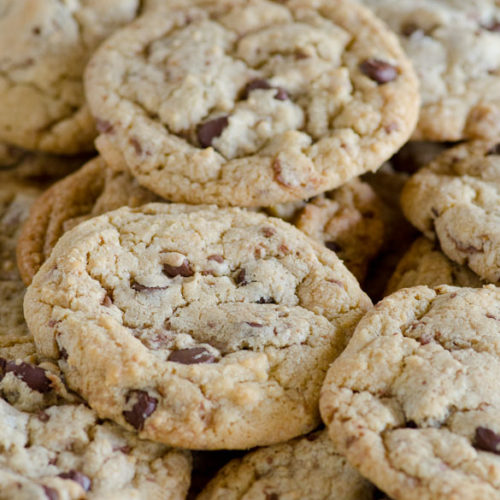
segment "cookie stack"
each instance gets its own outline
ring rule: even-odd
[[[500,406],[496,381],[500,374],[500,246],[498,204],[500,188],[500,49],[500,7],[494,2],[419,1],[345,0],[84,0],[78,1],[0,0],[0,314],[0,499],[347,499],[500,499]]]

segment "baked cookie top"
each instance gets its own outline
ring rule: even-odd
[[[344,456],[338,454],[326,431],[322,430],[304,437],[251,452],[242,458],[233,460],[223,467],[196,500],[248,500],[258,498],[268,499],[291,498],[314,500],[373,500],[375,488],[352,467]]]
[[[444,284],[453,286],[478,288],[488,283],[482,280],[466,266],[459,265],[446,257],[435,242],[431,241],[424,237],[419,237],[412,245],[399,262],[387,285],[386,296],[402,288],[424,285],[432,287]]]
[[[411,60],[419,77],[422,100],[422,107],[414,138],[438,141],[455,141],[468,138],[494,139],[500,135],[500,2],[493,0],[397,0],[362,0],[363,4],[370,7],[397,34],[406,53]]]
[[[0,486],[2,497],[14,500],[100,499],[140,499],[163,498],[170,500],[183,500],[189,487],[191,463],[189,452],[171,449],[161,444],[140,440],[133,434],[110,422],[101,421],[93,411],[84,405],[72,405],[50,406],[37,413],[30,413],[18,410],[0,398],[0,417],[2,424],[0,431]]]
[[[216,203],[220,205],[263,206],[303,199],[336,187],[365,171],[376,169],[407,140],[416,122],[419,102],[416,77],[395,36],[365,8],[346,0],[297,0],[281,1],[259,0],[197,0],[181,6],[173,2],[152,10],[108,39],[95,54],[86,70],[86,94],[101,133],[96,145],[111,166],[124,163],[141,184],[167,199],[192,203]]]
[[[110,418],[148,438],[192,449],[245,448],[283,441],[314,429],[319,423],[318,402],[320,387],[330,362],[340,353],[358,320],[372,304],[335,254],[283,221],[239,209],[161,204],[149,204],[137,209],[123,208],[84,222],[63,235],[29,287],[25,300],[25,317],[42,354],[58,360],[71,388],[77,390],[102,417]]]
[[[444,152],[429,165],[415,174],[404,187],[401,199],[403,211],[410,222],[431,239],[437,238],[444,253],[455,262],[467,265],[482,278],[491,282],[500,281],[500,148],[497,144],[486,141],[474,141],[457,146]]]
[[[20,233],[17,246],[17,262],[21,276],[26,284],[30,284],[34,275],[51,252],[53,247],[64,232],[90,217],[125,206],[134,207],[157,200],[157,196],[138,185],[137,181],[125,172],[116,172],[109,169],[103,159],[99,157],[90,161],[76,172],[53,185],[35,202]]]
[[[139,6],[139,0],[80,0],[69,2],[62,2],[55,0],[1,0],[0,12],[0,139],[25,148],[58,153],[72,153],[91,149],[95,133],[95,126],[85,102],[82,78],[83,70],[90,56],[100,42],[118,27],[132,20],[135,16]]]
[[[365,279],[369,263],[378,253],[384,242],[384,227],[382,203],[372,188],[366,183],[358,179],[354,179],[336,190],[324,194],[307,203],[298,216],[296,226],[306,234],[322,243],[331,250],[335,251],[337,255],[360,282]]]
[[[500,289],[489,285],[481,289],[441,286],[434,289],[422,286],[400,290],[383,300],[360,321],[345,351],[332,363],[323,386],[320,404],[321,413],[336,446],[361,473],[394,499],[402,500],[447,498],[500,499],[500,400],[498,388],[500,373],[500,335],[498,325],[500,314]]]

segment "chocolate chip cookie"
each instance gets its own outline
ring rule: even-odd
[[[441,251],[436,242],[433,242],[424,237],[419,237],[412,245],[398,264],[387,285],[386,296],[402,288],[420,285],[424,285],[432,287],[442,284],[463,287],[481,287],[487,283],[465,266],[460,265],[447,258]]]
[[[345,457],[337,453],[333,444],[329,438],[327,432],[323,430],[295,440],[256,450],[239,459],[234,459],[225,466],[207,486],[203,492],[198,496],[196,500],[248,500],[256,498],[276,499],[289,498],[316,500],[374,500],[374,487],[349,465]]]
[[[131,433],[110,422],[101,421],[94,412],[84,405],[71,405],[51,406],[35,413],[22,412],[0,398],[0,417],[2,424],[0,431],[0,491],[3,498],[14,500],[103,499],[146,499],[159,498],[171,500],[184,500],[189,485],[191,463],[189,452],[171,449],[161,444],[141,440]]]
[[[360,321],[346,349],[331,365],[322,390],[320,409],[331,438],[339,450],[359,472],[395,500],[452,499],[500,499],[500,401],[498,387],[500,372],[500,289],[489,285],[480,289],[441,286],[434,289],[423,286],[403,289],[384,299]]]
[[[422,102],[419,122],[413,138],[435,141],[454,141],[473,138],[494,139],[500,135],[500,5],[496,0],[463,1],[458,0],[362,0],[368,6],[398,34],[400,42],[411,60],[419,77]]]
[[[111,171],[102,158],[98,157],[90,161],[79,170],[50,187],[35,203],[20,233],[17,248],[17,261],[22,278],[26,284],[30,284],[34,275],[51,252],[53,247],[64,232],[86,219],[125,205],[135,207],[159,199],[153,193],[141,187],[137,183],[128,173]]]
[[[384,238],[384,223],[382,219],[382,204],[373,190],[367,183],[354,179],[338,189],[327,193],[307,203],[298,216],[296,226],[306,234],[322,243],[328,248],[336,252],[338,256],[359,281],[363,282],[370,262],[378,253],[383,244]]]
[[[25,299],[25,316],[41,354],[57,360],[71,388],[78,391],[100,415],[139,432],[139,436],[178,446],[196,449],[245,448],[284,441],[314,429],[319,423],[318,402],[320,387],[329,364],[341,352],[354,327],[372,303],[334,253],[281,220],[244,210],[156,203],[133,209],[125,207],[81,223],[61,238],[33,280]]]
[[[460,145],[443,153],[432,163],[415,174],[405,186],[401,198],[403,211],[412,224],[425,234],[430,239],[437,238],[443,252],[452,260],[462,265],[466,264],[482,278],[491,282],[500,282],[500,218],[499,214],[500,198],[500,146],[489,141],[475,141]]]
[[[93,149],[95,126],[86,104],[83,89],[82,74],[89,57],[99,44],[117,28],[133,19],[141,3],[137,0],[81,0],[70,2],[62,2],[55,0],[3,0],[0,4],[0,139],[23,148],[66,154]]]
[[[375,170],[407,140],[416,122],[419,104],[416,76],[394,35],[365,8],[346,0],[291,0],[286,2],[265,0],[197,0],[187,4],[166,2],[109,38],[98,50],[88,65],[85,78],[87,98],[101,134],[95,144],[111,166],[124,163],[141,184],[167,199],[192,203],[216,203],[220,205],[263,206],[304,199],[336,187],[366,171]]]

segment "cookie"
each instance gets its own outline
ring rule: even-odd
[[[404,187],[401,200],[403,210],[409,221],[430,239],[437,238],[443,252],[452,260],[462,265],[466,264],[482,278],[491,282],[500,282],[500,219],[498,215],[500,178],[500,148],[494,143],[483,141],[475,141],[470,143],[462,144],[443,153],[432,163],[415,174]]]
[[[296,223],[297,227],[309,236],[319,241],[331,250],[335,251],[337,255],[360,282],[364,281],[369,263],[378,253],[383,244],[384,236],[384,227],[381,202],[371,187],[357,178],[338,189],[325,194],[307,203],[301,212]]]
[[[424,237],[420,237],[413,244],[398,264],[388,283],[386,296],[402,288],[423,285],[434,287],[442,284],[454,286],[478,288],[488,283],[481,279],[466,266],[462,266],[448,259],[440,250],[438,245]]]
[[[406,53],[411,60],[419,77],[422,100],[419,122],[413,136],[414,140],[451,141],[475,138],[494,139],[500,135],[500,35],[497,30],[500,17],[500,5],[495,0],[483,0],[472,2],[448,0],[404,0],[396,2],[392,0],[363,0],[362,3],[371,8],[397,34]]]
[[[20,233],[17,248],[17,261],[20,273],[25,283],[30,284],[34,275],[50,254],[55,244],[64,232],[86,219],[125,205],[135,207],[158,199],[154,194],[139,186],[135,180],[126,172],[115,172],[110,170],[102,158],[98,157],[89,162],[76,172],[55,184],[42,195],[34,205]]]
[[[14,179],[7,175],[0,175],[0,280],[15,280],[19,279],[19,275],[15,258],[17,240],[21,230],[22,223],[28,216],[30,208],[36,199],[41,194],[42,189],[35,183]]]
[[[222,469],[197,498],[197,500],[246,500],[260,498],[272,499],[287,498],[315,500],[370,500],[374,499],[374,487],[353,468],[342,455],[338,454],[326,431],[323,430],[295,440],[256,450],[239,459],[234,459]]]
[[[403,289],[384,299],[361,320],[344,352],[332,363],[323,386],[320,404],[322,417],[328,427],[329,435],[339,450],[359,472],[395,500],[456,499],[500,499],[500,465],[498,444],[500,440],[500,402],[497,382],[500,376],[499,320],[500,316],[500,289],[489,285],[481,289],[442,286],[432,289],[425,286]]]
[[[84,405],[51,406],[38,413],[21,412],[0,398],[0,417],[2,424],[0,431],[0,489],[2,497],[14,500],[100,499],[142,499],[163,498],[171,500],[184,500],[190,481],[190,452],[171,449],[161,444],[140,440],[133,434],[110,422],[101,421],[94,412]]]
[[[0,140],[25,148],[61,154],[69,154],[93,149],[95,126],[85,101],[82,78],[82,74],[89,57],[99,44],[116,29],[134,18],[141,3],[137,0],[88,0],[76,2],[62,2],[55,0],[3,0],[0,11]]]
[[[168,2],[146,14],[108,39],[89,62],[85,78],[87,98],[101,133],[95,145],[111,166],[125,165],[141,184],[164,198],[179,202],[248,206],[265,206],[304,199],[339,186],[366,171],[376,169],[406,141],[416,122],[419,100],[416,77],[396,39],[368,10],[347,0],[291,0],[287,2],[264,0],[198,0],[182,5]]]
[[[320,387],[329,364],[340,353],[358,320],[372,304],[335,254],[283,221],[244,210],[156,203],[133,209],[125,207],[82,223],[62,236],[28,289],[25,301],[25,317],[41,354],[58,361],[70,387],[80,393],[101,416],[138,431],[140,436],[172,445],[195,449],[246,448],[284,441],[314,429],[319,423],[318,402]]]

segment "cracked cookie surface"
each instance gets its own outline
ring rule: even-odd
[[[161,444],[140,440],[133,434],[113,423],[100,420],[94,412],[84,405],[72,405],[50,406],[34,413],[22,412],[0,398],[0,417],[2,424],[0,431],[0,488],[2,497],[11,500],[40,500],[75,499],[104,500],[121,499],[128,500],[160,498],[171,500],[183,500],[189,487],[191,463],[189,452],[171,449]]]
[[[438,157],[429,165],[413,175],[403,189],[401,200],[403,210],[409,221],[430,239],[438,238],[442,250],[450,259],[458,263],[467,265],[482,278],[490,282],[500,282],[500,217],[499,213],[500,199],[500,147],[495,143],[484,141],[473,141],[448,150]]]
[[[371,305],[355,279],[334,254],[285,222],[239,209],[161,204],[149,204],[137,209],[123,208],[82,223],[63,236],[30,285],[25,300],[25,317],[42,354],[58,360],[71,388],[80,392],[99,415],[139,431],[139,435],[170,444],[194,449],[245,448],[283,441],[314,429],[319,421],[318,402],[320,386],[330,362],[340,353],[358,320]]]
[[[441,251],[438,245],[424,237],[419,237],[411,246],[399,262],[387,285],[386,296],[402,288],[412,287],[422,285],[433,287],[444,284],[453,286],[478,288],[488,283],[481,279],[466,266],[459,265],[446,257]]]
[[[500,400],[498,390],[500,371],[499,346],[500,290],[491,284],[481,289],[442,286],[432,289],[424,286],[401,290],[386,298],[365,315],[358,325],[345,351],[332,363],[324,383],[320,403],[322,417],[336,446],[361,473],[395,500],[450,499],[500,499],[500,419]]]
[[[95,144],[111,166],[124,163],[141,184],[167,199],[192,203],[216,203],[220,205],[263,206],[304,199],[339,186],[363,172],[376,169],[404,143],[415,125],[419,99],[416,78],[395,37],[366,9],[346,0],[232,1],[195,0],[187,7],[175,7],[175,1],[145,15],[107,40],[95,54],[86,70],[86,93],[101,134]]]
[[[374,487],[349,465],[346,458],[336,452],[335,448],[326,431],[322,430],[297,439],[254,451],[241,458],[234,459],[223,467],[196,500],[247,500],[259,498],[273,499],[286,498],[316,500],[374,500]]]
[[[79,170],[50,187],[34,204],[20,233],[17,246],[17,261],[20,273],[25,283],[29,284],[37,271],[50,254],[57,241],[65,232],[88,218],[125,206],[135,207],[159,199],[153,193],[139,186],[135,180],[127,172],[117,172],[109,169],[103,159],[98,157],[90,161]]]
[[[500,2],[493,0],[398,0],[362,0],[363,4],[371,8],[397,34],[406,53],[411,60],[419,77],[422,105],[418,124],[413,139],[439,141],[454,141],[473,138],[494,139],[500,135],[500,35],[499,31],[500,11]]]
[[[56,153],[69,154],[93,149],[92,143],[96,133],[94,122],[85,103],[82,78],[84,67],[90,56],[99,44],[116,29],[134,18],[139,7],[139,0],[78,0],[70,2],[63,2],[56,0],[1,0],[0,8],[0,139],[21,147]]]

